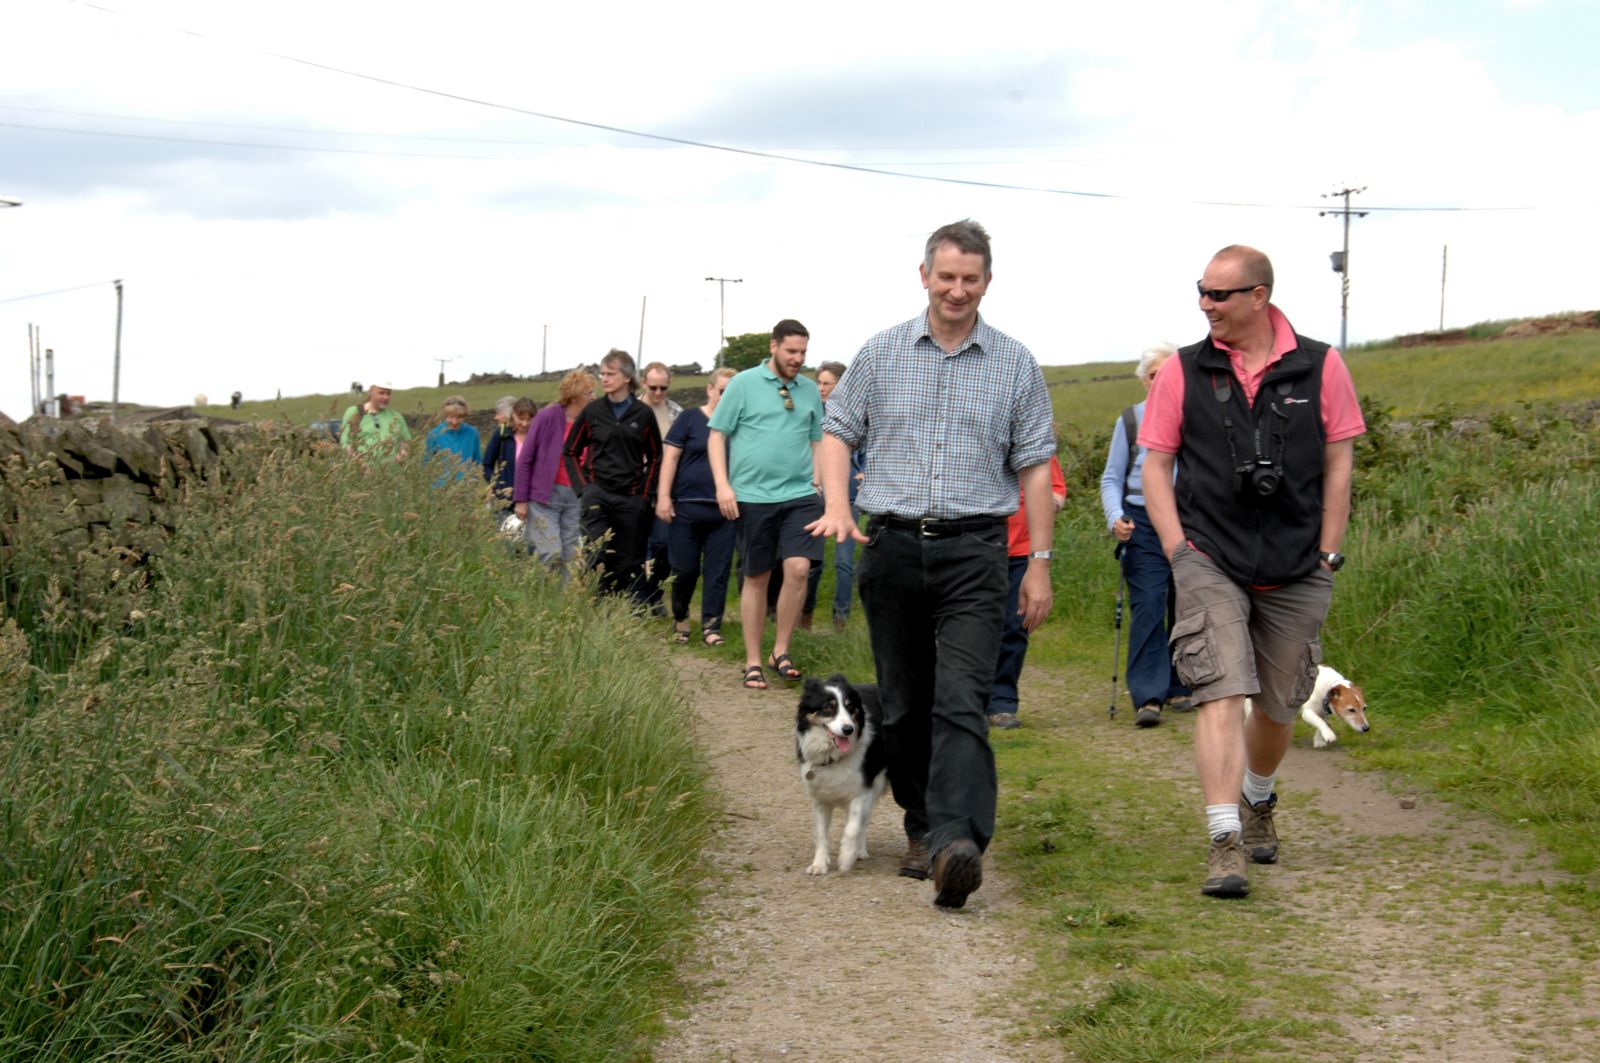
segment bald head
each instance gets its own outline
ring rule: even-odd
[[[1237,268],[1244,279],[1242,285],[1260,285],[1265,287],[1270,298],[1274,284],[1273,268],[1269,259],[1264,253],[1252,247],[1236,244],[1222,248],[1213,257],[1214,262],[1227,262]]]

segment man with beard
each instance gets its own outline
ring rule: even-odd
[[[810,333],[797,321],[787,318],[775,325],[769,345],[770,359],[732,378],[711,418],[707,453],[722,515],[740,522],[739,540],[743,580],[740,607],[745,650],[744,687],[766,690],[765,665],[770,665],[779,678],[792,682],[802,678],[787,650],[798,621],[810,566],[822,558],[822,542],[806,532],[806,526],[821,516],[822,504],[814,480],[813,449],[821,436],[822,405],[816,384],[802,374]],[[768,585],[775,567],[782,567],[783,583],[776,612],[774,645],[770,656],[763,658],[762,651]]]

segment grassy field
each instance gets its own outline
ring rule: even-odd
[[[1520,338],[1498,338],[1433,346],[1403,347],[1393,344],[1366,345],[1346,356],[1361,393],[1408,421],[1445,408],[1466,413],[1516,412],[1526,403],[1586,402],[1600,395],[1600,330],[1588,329],[1565,334]],[[1140,396],[1132,361],[1044,367],[1058,421],[1064,434],[1104,435],[1120,410]],[[356,398],[347,392],[243,403],[236,413],[223,404],[199,409],[215,416],[298,424],[340,416]],[[407,389],[395,392],[394,406],[404,412],[436,416],[445,396],[463,394],[473,409],[488,409],[504,394],[525,394],[541,404],[555,397],[556,383]],[[676,376],[673,390],[703,395],[705,376]]]

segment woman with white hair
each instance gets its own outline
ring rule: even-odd
[[[1175,594],[1170,565],[1145,509],[1141,473],[1146,451],[1136,443],[1146,404],[1143,400],[1123,410],[1114,427],[1100,488],[1102,506],[1109,531],[1120,542],[1117,551],[1128,590],[1131,609],[1126,676],[1136,727],[1151,727],[1160,723],[1163,707],[1186,712],[1193,707],[1171,661],[1167,639],[1175,614]],[[1163,342],[1142,351],[1135,374],[1147,394],[1156,375],[1177,348]]]

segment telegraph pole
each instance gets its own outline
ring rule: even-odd
[[[1444,244],[1443,249],[1441,267],[1441,286],[1439,320],[1439,330],[1442,334],[1444,328],[1445,306],[1445,290],[1447,274],[1448,254],[1448,245]]]
[[[549,326],[546,322],[543,326],[543,338],[541,352],[541,377],[547,372],[548,330]]]
[[[1351,216],[1364,217],[1369,213],[1364,211],[1351,211],[1350,206],[1350,196],[1366,191],[1365,185],[1361,188],[1346,187],[1332,193],[1324,194],[1324,198],[1343,197],[1343,208],[1319,212],[1319,216],[1341,216],[1343,220],[1343,250],[1330,255],[1334,271],[1341,274],[1341,328],[1339,349],[1342,353],[1347,347],[1348,296],[1349,292],[1349,241]]]
[[[714,363],[714,368],[721,368],[723,353],[726,346],[725,325],[725,284],[730,283],[742,283],[743,278],[728,278],[708,276],[704,279],[708,282],[715,282],[719,284],[719,346]]]
[[[436,357],[432,359],[438,362],[440,366],[438,377],[438,384],[437,386],[441,388],[445,386],[445,375],[444,368],[447,363],[455,360],[453,357],[449,358],[440,358]]]
[[[112,404],[110,419],[112,423],[116,422],[119,403],[121,343],[123,308],[123,283],[121,278],[113,281],[116,297],[116,319],[114,345],[114,358]]]

